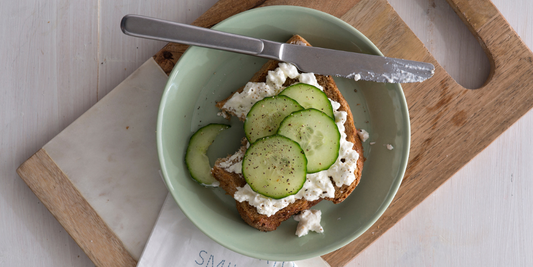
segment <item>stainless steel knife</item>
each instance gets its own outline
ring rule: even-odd
[[[294,64],[300,71],[346,78],[360,80],[390,83],[402,83],[421,82],[431,77],[434,73],[434,66],[429,63],[406,60],[316,47],[312,47],[276,42],[233,34],[200,27],[136,15],[125,15],[121,22],[121,28],[124,33],[131,36],[210,48],[234,52],[287,62]]]

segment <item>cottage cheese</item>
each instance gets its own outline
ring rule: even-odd
[[[366,142],[367,141],[369,137],[369,133],[365,130],[364,129],[360,129],[358,132],[358,134],[362,142]]]
[[[298,78],[301,83],[304,83],[315,86],[316,87],[323,91],[323,87],[320,85],[319,85],[315,75],[312,73],[304,73],[300,74],[299,78]]]
[[[225,161],[220,163],[219,166],[229,172],[234,173],[242,173],[242,160],[244,156],[245,152],[245,150],[243,149],[239,149],[236,153],[231,156]],[[248,148],[249,146],[249,142],[247,146]]]
[[[280,199],[275,199],[269,198],[257,193],[251,189],[249,184],[237,189],[234,197],[238,202],[246,201],[251,205],[257,208],[258,213],[268,216],[272,216],[278,211],[293,203],[298,199],[304,198],[309,201],[313,201],[322,198],[333,198],[335,194],[335,188],[332,180],[338,188],[344,185],[350,185],[356,178],[354,173],[357,167],[358,153],[352,149],[354,144],[346,140],[346,137],[344,124],[347,118],[347,113],[344,111],[339,111],[340,103],[330,100],[334,111],[335,121],[341,135],[340,144],[339,156],[336,161],[329,169],[311,174],[307,174],[305,183],[300,191],[296,194]],[[295,75],[296,68],[292,64],[281,63],[279,68],[271,72],[272,76],[283,77],[297,77],[300,82],[308,82],[313,85],[318,85],[314,74],[303,74]],[[224,108],[243,111],[245,117],[252,105],[246,111],[243,104],[258,99],[254,103],[263,98],[256,94],[264,94],[259,90],[254,90],[255,93],[239,94],[239,99],[234,101],[237,105],[228,105],[229,101],[224,105]],[[226,161],[226,165],[221,165],[226,171],[241,174],[242,172],[242,159],[245,153],[236,153],[230,160]],[[267,80],[267,84],[253,83],[258,88],[269,87],[268,92],[280,91],[284,88],[274,89],[269,85]],[[272,77],[270,83],[275,84],[279,83],[278,78]],[[280,69],[284,75],[278,73]]]
[[[321,218],[321,210],[304,210],[301,214],[294,216],[294,219],[299,222],[297,227],[296,234],[299,237],[306,235],[311,231],[319,233],[323,233],[324,231],[320,224]]]
[[[280,63],[278,68],[272,71],[269,71],[266,78],[266,83],[262,83],[248,82],[240,93],[236,93],[224,104],[223,109],[226,109],[235,113],[239,118],[244,119],[251,108],[254,104],[263,98],[276,95],[284,89],[282,85],[286,81],[287,77],[294,78],[300,77],[297,69],[294,65],[286,63]]]
[[[224,104],[223,109],[225,109],[235,113],[240,119],[245,119],[248,112],[255,103],[264,98],[276,95],[280,93],[284,89],[283,85],[287,78],[297,79],[302,83],[310,84],[322,90],[323,89],[318,83],[314,74],[312,73],[304,73],[300,74],[295,66],[289,63],[280,63],[278,68],[272,71],[269,71],[266,78],[266,83],[248,82],[240,93],[236,93]]]
[[[248,82],[245,86],[242,92],[234,94],[225,104],[223,108],[231,111],[235,113],[239,118],[244,119],[251,108],[255,103],[264,98],[275,95],[279,92],[273,88],[265,83],[258,83]]]
[[[286,63],[282,62],[284,63],[279,63],[279,68],[290,78],[294,79],[298,78],[300,74],[295,66],[289,63]]]

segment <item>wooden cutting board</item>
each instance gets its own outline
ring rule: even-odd
[[[491,71],[488,80],[481,88],[474,90],[465,89],[454,81],[437,62],[414,34],[385,0],[349,0],[339,1],[332,5],[330,0],[221,0],[192,24],[208,28],[230,16],[255,7],[273,5],[295,5],[313,8],[339,17],[363,33],[387,56],[434,63],[436,67],[435,77],[423,83],[402,85],[409,105],[412,134],[411,154],[404,180],[395,198],[383,216],[364,234],[348,245],[322,257],[332,266],[343,266],[390,228],[533,107],[533,54],[524,44],[495,7],[489,0],[448,0],[451,6],[479,41],[486,53],[491,64]],[[96,264],[100,266],[134,266],[137,258],[131,255],[117,236],[99,216],[78,190],[45,150],[41,150],[18,168],[18,173]],[[187,47],[176,44],[169,44],[154,56],[155,62],[168,74]]]

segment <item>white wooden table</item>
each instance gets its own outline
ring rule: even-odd
[[[124,37],[120,31],[119,22],[124,14],[135,13],[190,23],[212,5],[217,0],[85,1],[39,1],[20,0],[0,2],[0,141],[0,266],[92,266],[92,263],[15,172],[17,167],[74,120],[104,96],[148,58],[157,52],[165,43]],[[486,149],[403,219],[351,262],[348,266],[533,266],[533,148],[533,111],[528,113]],[[448,72],[462,85],[473,89],[480,86],[488,74],[488,62],[479,45],[444,0],[388,0]],[[494,0],[495,4],[529,47],[533,49],[533,0]]]

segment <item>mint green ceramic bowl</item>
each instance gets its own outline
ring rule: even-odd
[[[215,102],[224,99],[233,91],[243,86],[267,60],[244,55],[196,47],[192,47],[185,52],[171,73],[161,101],[157,126],[157,145],[163,176],[170,191],[181,209],[198,228],[215,241],[236,252],[255,258],[280,261],[299,260],[322,255],[340,248],[354,240],[364,232],[381,216],[392,200],[400,185],[407,163],[410,141],[410,131],[408,110],[402,88],[397,84],[383,84],[335,78],[336,83],[351,107],[356,127],[364,129],[370,133],[370,138],[364,145],[365,163],[361,182],[349,198],[342,203],[335,205],[325,200],[315,207],[323,212],[322,225],[325,233],[320,234],[312,232],[306,236],[299,238],[295,236],[297,222],[291,219],[283,223],[276,231],[265,233],[252,228],[242,221],[236,209],[234,200],[221,189],[204,188],[189,177],[184,160],[185,152],[190,136],[199,128],[210,123],[230,123],[233,127],[220,134],[208,152],[212,165],[217,157],[224,157],[236,151],[243,136],[242,124],[234,119],[230,122],[218,116]],[[380,51],[363,35],[348,24],[330,15],[311,9],[289,6],[274,6],[255,9],[235,15],[212,28],[219,30],[260,38],[284,42],[294,34],[299,34],[315,46],[381,55]],[[393,144],[394,150],[387,150],[385,144]]]

